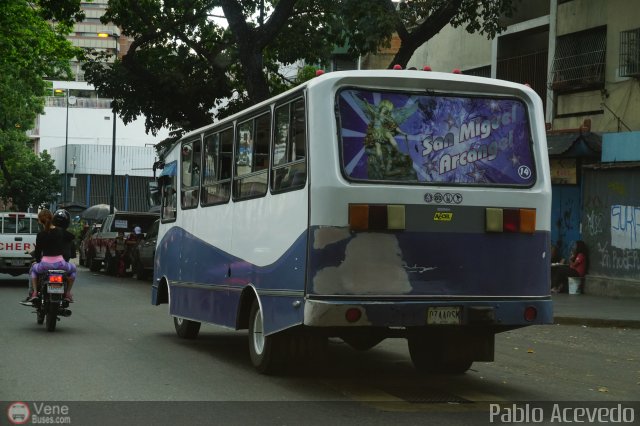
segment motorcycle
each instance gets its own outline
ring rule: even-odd
[[[41,324],[45,323],[46,329],[51,332],[55,331],[56,326],[61,317],[69,317],[73,313],[68,308],[70,302],[64,299],[64,295],[67,289],[67,278],[66,271],[51,269],[42,274],[38,278],[38,294],[39,298],[33,301],[32,304],[36,309],[37,319],[37,323]]]

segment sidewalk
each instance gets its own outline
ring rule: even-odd
[[[552,298],[554,305],[554,323],[559,324],[585,325],[593,327],[607,327],[640,328],[640,298],[617,298],[584,294],[575,295],[565,294],[553,294]]]

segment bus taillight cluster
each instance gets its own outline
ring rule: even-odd
[[[486,232],[493,232],[522,233],[535,233],[536,227],[536,209],[514,209],[492,208],[486,208]]]
[[[349,224],[351,229],[355,231],[380,230],[405,230],[405,205],[380,205],[358,204],[349,204]]]

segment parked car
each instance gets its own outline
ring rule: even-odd
[[[117,238],[120,233],[125,241],[136,226],[140,227],[143,235],[147,233],[154,221],[160,218],[158,214],[143,212],[117,212],[107,216],[103,221],[100,229],[89,237],[87,253],[87,262],[90,269],[95,272],[101,269],[104,263],[106,273],[113,274],[119,273],[120,268],[119,261],[123,257],[117,253]]]
[[[132,252],[132,269],[138,280],[143,280],[151,278],[153,274],[154,265],[154,261],[159,224],[159,220],[156,220],[149,229],[145,236],[142,238],[134,248]]]

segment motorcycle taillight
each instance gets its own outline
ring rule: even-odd
[[[49,275],[48,283],[63,283],[63,276],[61,275]]]

